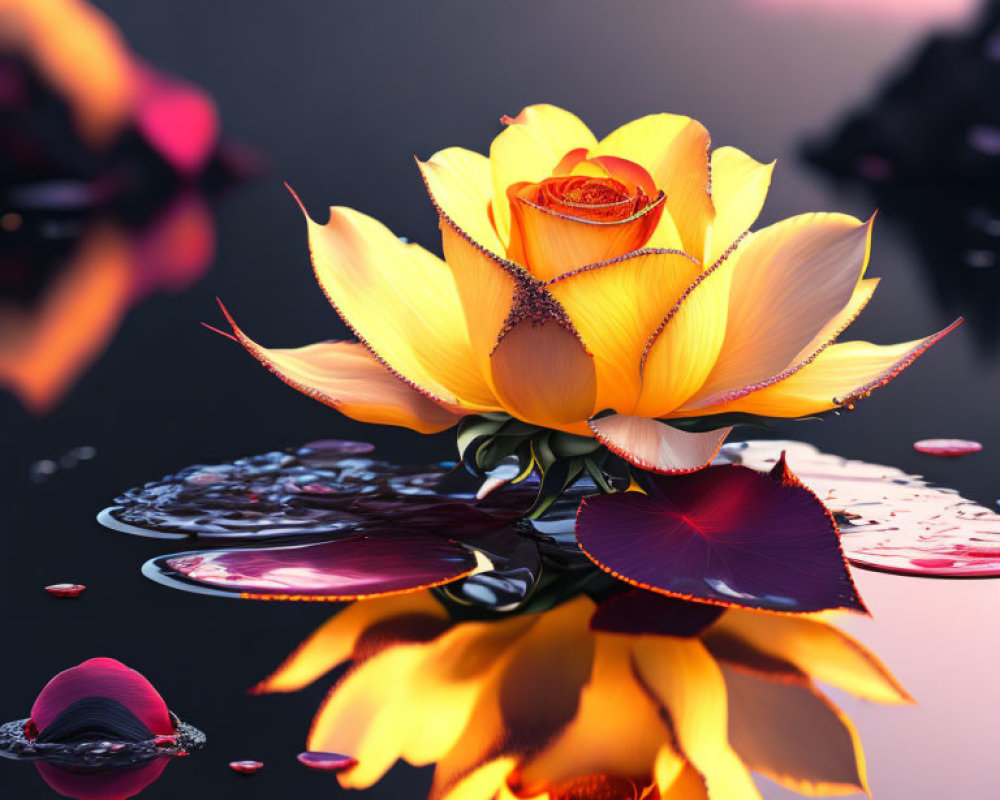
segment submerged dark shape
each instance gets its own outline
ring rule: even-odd
[[[44,780],[60,793],[83,800],[119,800],[137,793],[158,778],[171,757],[186,755],[204,745],[205,735],[172,714],[154,687],[142,675],[111,658],[93,658],[54,677],[44,688],[34,703],[29,718],[0,725],[0,757],[34,762]]]
[[[991,0],[968,29],[932,35],[865,106],[847,114],[836,129],[807,143],[805,159],[837,179],[861,183],[873,196],[884,216],[904,229],[919,251],[936,299],[947,312],[965,315],[984,352],[992,353],[1000,342],[1000,316],[995,312],[1000,301],[1000,167],[1000,3]]]

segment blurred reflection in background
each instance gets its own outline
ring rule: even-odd
[[[179,291],[193,284],[211,265],[215,252],[215,224],[205,197],[259,169],[256,157],[220,140],[215,102],[200,88],[157,71],[132,54],[112,22],[81,0],[0,0],[0,386],[15,393],[31,413],[47,413],[105,348],[128,309],[156,290]]]
[[[609,798],[759,798],[750,773],[763,774],[791,790],[808,794],[846,794],[867,790],[863,753],[853,724],[816,687],[818,681],[879,704],[910,703],[910,698],[874,655],[820,617],[778,615],[734,609],[704,616],[705,606],[677,601],[676,635],[595,632],[597,604],[584,594],[544,612],[490,620],[454,621],[430,592],[358,602],[349,606],[313,634],[255,693],[291,692],[304,688],[333,668],[349,666],[324,701],[309,732],[308,749],[349,756],[338,776],[343,787],[366,788],[378,782],[399,758],[414,765],[436,764],[430,797],[442,800],[479,800],[492,797]],[[615,613],[606,601],[597,613]]]
[[[887,217],[904,230],[917,248],[933,287],[932,297],[949,313],[966,315],[984,354],[994,354],[1000,341],[1000,83],[1000,1],[987,2],[979,17],[963,31],[933,35],[864,108],[849,114],[832,135],[806,146],[806,159],[833,176],[864,185]]]

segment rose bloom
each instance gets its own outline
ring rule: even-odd
[[[239,340],[284,381],[356,419],[435,433],[456,424],[464,415],[499,412],[535,426],[592,437],[639,467],[664,472],[694,471],[712,459],[729,431],[734,414],[797,418],[841,408],[886,382],[945,333],[888,347],[862,342],[832,343],[869,301],[878,280],[865,278],[872,223],[835,213],[801,215],[749,233],[764,201],[773,168],[729,146],[712,151],[707,130],[689,117],[661,113],[630,122],[599,141],[577,117],[550,104],[526,107],[493,141],[489,156],[451,147],[418,164],[441,220],[444,261],[417,245],[404,243],[379,222],[349,208],[333,208],[325,225],[307,221],[313,264],[322,289],[361,342],[325,342],[297,349],[266,350],[235,329]]]
[[[399,759],[417,766],[435,764],[431,800],[634,800],[641,798],[668,800],[761,800],[750,773],[765,774],[788,789],[810,795],[839,795],[867,791],[864,756],[853,724],[814,685],[819,681],[870,701],[888,704],[911,703],[908,695],[872,653],[822,619],[730,609],[705,617],[706,606],[675,601],[654,619],[676,627],[672,635],[644,633],[631,606],[616,616],[636,633],[602,631],[601,611],[614,609],[582,595],[550,610],[489,621],[453,621],[429,592],[354,603],[318,629],[256,693],[297,691],[343,663],[351,664],[324,700],[309,733],[308,748],[352,757],[338,778],[344,788],[365,789],[377,783]]]

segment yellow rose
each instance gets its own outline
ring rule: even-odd
[[[832,343],[868,302],[878,281],[864,278],[872,225],[842,214],[806,214],[748,233],[764,201],[772,169],[730,146],[711,150],[707,129],[688,117],[660,113],[631,122],[599,141],[575,115],[548,104],[525,108],[492,143],[489,158],[461,148],[444,149],[418,165],[440,215],[444,260],[416,245],[404,243],[376,220],[346,208],[334,207],[325,226],[308,219],[311,256],[320,285],[361,343],[326,342],[296,349],[264,349],[233,326],[240,341],[284,381],[359,420],[434,432],[449,428],[466,415],[500,412],[531,425],[597,439],[634,465],[662,472],[694,471],[712,459],[731,428],[724,426],[733,413],[779,418],[812,415],[847,405],[887,381],[947,332],[898,345],[878,346],[864,342]],[[705,418],[697,431],[679,429],[670,420]]]

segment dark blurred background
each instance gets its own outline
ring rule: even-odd
[[[311,772],[294,761],[328,682],[296,695],[251,698],[243,692],[279,664],[332,610],[319,605],[237,602],[172,592],[141,577],[139,565],[166,547],[100,529],[93,516],[122,489],[185,467],[329,437],[372,440],[382,455],[407,461],[453,457],[453,439],[356,424],[274,380],[237,346],[198,324],[220,322],[214,298],[220,296],[252,337],[267,345],[290,346],[348,335],[312,279],[301,215],[281,183],[287,180],[317,218],[328,205],[351,205],[385,222],[396,233],[438,250],[436,220],[412,159],[453,144],[485,151],[502,115],[539,101],[573,109],[600,135],[637,116],[665,109],[704,121],[716,145],[732,144],[779,167],[760,224],[807,211],[838,209],[865,218],[881,203],[872,173],[854,167],[867,154],[891,159],[894,145],[825,161],[814,154],[835,144],[848,113],[879,110],[878,93],[890,78],[904,76],[930,35],[966,30],[954,61],[987,42],[969,35],[979,6],[973,2],[861,2],[545,0],[399,2],[308,0],[242,4],[220,0],[103,0],[97,3],[120,27],[132,48],[153,64],[200,85],[215,98],[226,134],[258,149],[268,169],[214,201],[217,249],[212,269],[187,290],[155,292],[124,314],[116,333],[47,414],[30,413],[13,393],[0,392],[0,466],[5,516],[0,547],[0,602],[5,613],[0,680],[0,718],[26,717],[34,696],[53,673],[97,654],[116,657],[147,674],[177,712],[209,733],[208,750],[172,765],[142,797],[321,797],[341,794],[333,776]],[[859,725],[876,798],[992,798],[992,726],[1000,707],[992,665],[1000,651],[991,615],[1000,612],[1000,590],[991,582],[930,581],[866,574],[858,577],[877,621],[854,624],[923,704],[919,709],[871,709],[840,699]],[[839,454],[899,466],[993,506],[998,496],[996,401],[1000,384],[994,326],[966,324],[853,412],[821,422],[786,424],[779,432]],[[990,321],[999,306],[987,280],[963,295],[961,269],[998,270],[986,256],[963,268],[967,213],[994,221],[995,196],[955,172],[906,178],[923,187],[920,215],[895,202],[877,221],[869,274],[884,278],[874,301],[846,337],[889,343],[925,336],[963,313]],[[1000,99],[986,87],[958,112],[940,106],[953,88],[976,94],[976,79],[962,70],[912,101],[918,111],[901,127],[899,141],[922,137],[937,114],[971,114],[964,126],[992,125]],[[958,461],[935,460],[912,451],[913,440],[957,436],[983,441],[984,452]],[[0,762],[2,796],[41,799],[52,794],[29,766]],[[372,797],[423,797],[428,775],[403,767],[370,793]],[[97,448],[93,459],[43,475],[32,465],[84,446]],[[83,582],[91,588],[77,601],[54,601],[41,587],[61,581]],[[229,759],[265,760],[266,769],[250,780],[229,772]],[[1000,146],[972,172],[998,169]],[[1000,246],[986,235],[972,250]],[[769,784],[768,797],[787,796]]]

